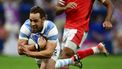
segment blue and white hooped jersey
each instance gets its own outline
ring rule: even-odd
[[[48,20],[45,20],[44,23],[43,30],[37,33],[32,33],[32,30],[30,24],[30,20],[29,19],[25,21],[25,22],[22,26],[20,30],[19,37],[19,39],[23,39],[27,40],[31,39],[35,42],[37,43],[38,39],[40,35],[41,34],[49,40],[54,41],[52,42],[57,42],[58,40],[58,32],[57,28],[54,23]]]

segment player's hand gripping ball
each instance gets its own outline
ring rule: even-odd
[[[38,42],[40,49],[45,49],[47,42],[47,40],[42,36],[41,35],[38,39]]]

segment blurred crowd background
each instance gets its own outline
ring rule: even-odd
[[[17,50],[17,42],[18,38],[19,30],[21,26],[28,17],[30,8],[35,5],[38,5],[44,9],[47,15],[47,19],[52,21],[57,25],[59,32],[59,37],[61,41],[63,29],[63,26],[65,22],[65,14],[59,15],[61,16],[56,16],[55,13],[54,7],[57,2],[57,0],[0,0],[0,54],[13,55],[18,55]],[[97,43],[102,42],[105,44],[107,49],[108,49],[109,53],[114,54],[122,54],[122,20],[122,0],[112,0],[114,6],[114,10],[112,18],[113,28],[110,30],[106,30],[102,27],[102,23],[105,17],[106,13],[106,8],[96,0],[94,4],[93,11],[92,13],[89,28],[90,26],[90,32],[89,30],[88,36],[81,49],[84,49],[93,46],[95,46]]]

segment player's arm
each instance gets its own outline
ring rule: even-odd
[[[28,40],[20,39],[18,41],[18,51],[19,55],[24,55],[24,51],[23,48],[26,48],[31,51],[35,51],[36,49],[34,45],[35,44],[32,44],[28,45]]]
[[[63,13],[66,9],[64,2],[65,3],[63,0],[58,0],[58,2],[55,8],[56,12],[56,15],[59,15]]]
[[[111,19],[113,11],[113,5],[111,1],[112,0],[98,0],[102,3],[104,4],[102,5],[105,5],[107,9],[107,14],[105,20],[107,21],[111,21]]]
[[[105,19],[105,21],[103,23],[103,28],[104,26],[107,30],[108,29],[112,28],[111,18],[112,18],[113,9],[113,5],[111,1],[109,0],[99,0],[102,4],[103,2],[103,4],[107,9],[107,13]]]
[[[23,45],[27,44],[27,40],[23,40],[19,39],[18,42],[18,51],[19,55],[24,55],[22,48]]]
[[[38,42],[39,46],[42,42],[43,41],[44,44],[47,45],[44,47],[46,48],[40,51],[30,51],[26,49],[25,52],[26,50],[25,54],[28,56],[41,59],[44,58],[50,58],[55,50],[55,49],[57,45],[58,35],[58,31],[56,27],[55,25],[48,33],[47,39],[46,40],[48,41],[46,41],[42,38],[42,41],[41,38],[40,39]],[[40,42],[40,43],[39,44],[39,42]],[[46,43],[47,44],[45,44],[45,43]]]
[[[66,5],[65,6],[65,2],[63,0],[59,0],[59,1],[55,9],[56,9],[56,14],[58,15],[62,14],[65,10],[70,9],[72,9],[76,7],[78,5],[74,2],[71,2]]]
[[[24,55],[23,48],[24,47],[25,47],[29,50],[35,50],[33,43],[32,45],[28,45],[28,41],[30,33],[29,27],[28,29],[29,26],[24,24],[26,24],[27,21],[28,23],[28,20],[25,21],[25,22],[21,27],[19,35],[18,44],[18,52],[20,55]],[[27,26],[28,26],[28,27],[27,27]]]
[[[21,54],[25,55],[24,52],[25,52],[24,49],[26,49],[30,51],[38,51],[38,49],[44,49],[46,46],[46,39],[45,39],[41,36],[39,40],[38,44],[28,44],[28,40],[23,39],[19,39],[18,42],[18,52],[21,56]]]
[[[50,58],[52,55],[56,47],[56,43],[52,41],[48,40],[46,46],[44,50],[38,51],[30,51],[27,49],[24,50],[26,55],[34,58],[38,58],[41,59],[46,58]]]

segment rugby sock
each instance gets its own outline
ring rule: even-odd
[[[56,61],[55,68],[59,68],[63,67],[67,65],[73,64],[72,58],[67,58],[69,59],[59,59]]]
[[[100,50],[97,48],[100,46],[95,46],[97,47],[92,47],[92,49],[94,53],[95,54],[100,53]]]
[[[100,50],[97,48],[100,46],[94,46],[96,47],[92,47],[85,50],[78,50],[77,53],[81,59],[82,59],[88,56],[95,54],[100,53]]]
[[[77,54],[80,58],[81,59],[85,58],[86,57],[94,54],[94,52],[92,48],[89,48],[85,50],[79,50],[76,52]]]

